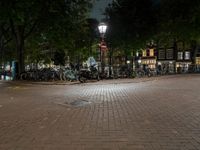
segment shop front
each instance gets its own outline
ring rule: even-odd
[[[200,72],[200,57],[196,57],[195,60],[195,68],[196,72]]]
[[[152,70],[156,70],[157,59],[155,47],[153,46],[148,46],[146,49],[142,50],[141,64],[143,68],[147,67],[151,69]]]
[[[167,74],[171,74],[175,73],[175,67],[176,63],[175,60],[158,60],[157,63],[157,67],[158,71],[163,72]]]
[[[179,73],[188,73],[189,72],[189,68],[191,64],[192,66],[192,62],[191,61],[183,62],[185,61],[181,62],[176,62],[176,72]]]
[[[144,56],[141,60],[141,64],[144,66],[149,66],[147,67],[153,70],[157,69],[156,68],[156,57],[152,57],[144,58]]]

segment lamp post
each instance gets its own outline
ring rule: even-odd
[[[136,52],[135,61],[136,66],[137,70],[139,67],[140,69],[141,59],[139,56],[139,52],[138,51]]]
[[[100,57],[101,67],[101,71],[104,75],[104,64],[105,66],[104,61],[104,52],[102,48],[102,44],[104,44],[104,39],[107,28],[107,25],[105,23],[101,23],[98,25],[98,29],[100,34],[101,39],[100,44],[101,42],[100,47]]]

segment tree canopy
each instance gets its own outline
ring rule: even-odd
[[[56,52],[64,56],[63,52],[73,60],[82,59],[92,54],[94,45],[97,45],[97,39],[96,32],[98,21],[91,19],[87,19],[88,12],[91,7],[92,0],[8,0],[0,0],[0,55],[7,53],[9,57],[3,57],[9,59],[11,57],[16,58],[19,64],[19,72],[24,71],[24,60],[27,56],[31,62],[37,62],[41,60],[45,57],[50,61],[55,55],[48,56],[44,51]],[[108,24],[106,39],[113,48],[119,49],[123,49],[123,54],[129,55],[133,50],[137,50],[145,46],[147,42],[153,39],[162,43],[166,44],[170,41],[175,40],[182,40],[189,41],[191,40],[200,41],[200,0],[125,0],[115,0],[105,9],[105,17]]]
[[[10,33],[12,40],[15,44],[16,49],[17,53],[17,58],[19,65],[19,72],[22,72],[24,69],[24,63],[25,47],[28,42],[33,40],[38,40],[38,42],[43,42],[44,38],[41,38],[42,35],[46,39],[51,45],[55,47],[59,46],[64,47],[69,47],[74,39],[73,35],[80,33],[82,31],[86,16],[88,11],[91,6],[91,0],[55,0],[57,1],[51,0],[9,0],[11,1],[4,0],[0,0],[0,25],[9,28]],[[7,38],[5,34],[3,36]]]
[[[200,1],[198,0],[156,0],[116,0],[108,6],[105,13],[107,20],[109,24],[109,32],[108,34],[109,40],[113,42],[113,46],[118,47],[125,47],[131,49],[136,49],[146,44],[146,42],[153,39],[157,41],[162,41],[162,43],[167,43],[175,39],[188,41],[193,40],[199,40],[200,30]]]
[[[150,0],[117,0],[110,4],[109,6],[106,10],[106,15],[108,19],[109,25],[109,31],[108,35],[111,40],[112,40],[114,46],[115,45],[120,46],[128,48],[132,48],[133,46],[136,48],[141,46],[152,35],[155,29],[156,25],[155,14],[154,5],[152,1]]]
[[[200,9],[200,1],[198,0],[171,0],[170,1],[166,0],[160,0],[158,18],[157,18],[159,22],[158,27],[158,34],[157,34],[159,38],[163,38],[164,40],[173,38],[175,39],[188,41],[189,40],[195,40],[200,37],[199,36],[200,26],[199,28],[200,22]]]

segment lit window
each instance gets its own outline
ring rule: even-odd
[[[150,56],[154,56],[154,49],[150,49]]]
[[[143,50],[142,53],[143,53],[143,57],[146,57],[147,55],[146,50]]]
[[[190,52],[185,52],[185,60],[189,60],[190,58]]]
[[[196,64],[199,65],[200,65],[200,57],[196,57]]]
[[[178,52],[178,60],[182,60],[183,58],[183,52]]]

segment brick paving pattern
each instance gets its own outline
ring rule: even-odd
[[[173,76],[134,80],[130,79],[124,80],[113,80],[96,82],[83,84],[65,85],[51,85],[9,84],[0,81],[0,150],[200,150],[200,75],[180,75],[178,76]],[[84,102],[82,107],[81,105],[70,105],[74,102]]]

